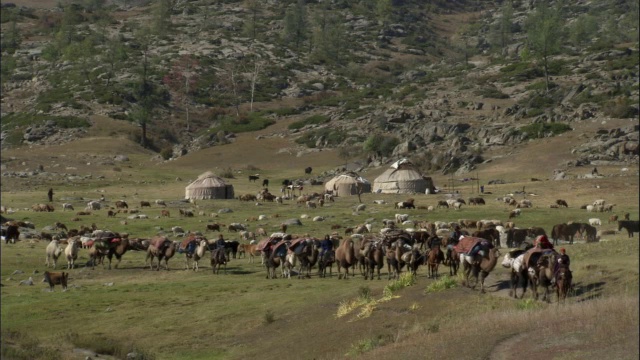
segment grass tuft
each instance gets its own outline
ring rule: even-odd
[[[430,293],[442,291],[447,289],[454,288],[458,285],[458,283],[456,279],[448,276],[445,276],[441,278],[428,285],[424,293]]]

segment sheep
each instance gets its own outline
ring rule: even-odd
[[[605,204],[605,200],[603,199],[598,199],[593,202],[593,206],[604,206]]]
[[[397,224],[403,223],[403,222],[408,220],[409,218],[409,214],[395,214],[395,219]]]
[[[593,205],[587,205],[586,208],[587,212],[594,212],[596,209],[597,208]]]
[[[155,204],[157,205],[166,207],[167,206],[164,200],[157,199],[156,201],[155,199]]]
[[[67,203],[63,203],[62,205],[63,211],[69,210],[74,211],[74,209],[72,205],[73,204]]]
[[[174,234],[174,236],[177,236],[179,234],[184,234],[184,229],[178,226],[173,226],[171,229],[171,230]]]
[[[453,203],[454,210],[460,210],[463,204],[460,202],[457,201]]]
[[[306,207],[309,208],[316,208],[316,203],[315,203],[311,201],[306,201]]]
[[[601,220],[598,218],[590,218],[588,221],[591,226],[601,226]]]

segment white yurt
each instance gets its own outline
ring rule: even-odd
[[[428,189],[430,193],[434,193],[435,189],[432,179],[424,176],[417,171],[412,163],[406,159],[401,159],[392,164],[389,169],[375,179],[373,185],[373,192],[376,193],[410,194],[419,193],[426,193]]]
[[[325,191],[332,191],[335,196],[343,196],[358,195],[358,186],[362,187],[362,193],[370,193],[372,188],[370,181],[352,172],[341,174],[334,177],[325,184]]]
[[[215,175],[212,172],[208,171],[199,176],[199,177],[185,188],[185,199],[234,199],[234,190],[232,185],[228,184],[221,178]]]

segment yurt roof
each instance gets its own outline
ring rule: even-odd
[[[370,184],[370,181],[360,176],[355,173],[346,173],[338,175],[329,181],[329,182],[336,183],[350,183],[357,182],[366,184]]]
[[[211,172],[207,171],[199,176],[197,179],[187,186],[187,188],[204,187],[223,187],[227,185],[225,181],[220,177],[217,176]]]

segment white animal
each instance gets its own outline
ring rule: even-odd
[[[165,206],[165,207],[167,206],[164,200],[157,199],[156,201],[155,199],[155,204],[158,205]]]
[[[74,239],[70,239],[69,238],[67,247],[65,249],[65,256],[67,260],[68,264],[67,268],[69,269],[73,269],[74,267],[75,260],[77,259],[78,255],[78,243],[79,242]]]
[[[452,206],[453,206],[455,210],[460,210],[463,204],[460,202],[456,202],[458,201],[454,202]]]
[[[70,210],[72,210],[73,212],[74,209],[72,205],[73,204],[67,203],[63,203],[63,205],[62,203],[63,211]]]
[[[409,214],[395,214],[395,219],[397,224],[403,223],[403,222],[408,220],[409,218]]]
[[[375,204],[382,205],[386,204],[386,201],[384,200],[374,200],[373,203]]]
[[[598,218],[590,218],[588,221],[591,226],[601,226],[601,220]]]
[[[87,208],[85,209],[89,211],[94,210],[99,210],[101,209],[101,205],[100,202],[96,201],[89,201],[91,202],[87,203]]]
[[[605,204],[605,200],[603,199],[597,199],[599,200],[595,200],[593,204],[595,206],[604,206]]]
[[[596,206],[592,205],[587,205],[586,209],[588,213],[589,212],[594,212],[596,210]]]
[[[48,245],[46,248],[46,266],[49,267],[51,262],[53,263],[53,268],[55,269],[56,267],[56,263],[58,258],[62,252],[62,248],[60,247],[59,242],[58,240],[52,240]]]

